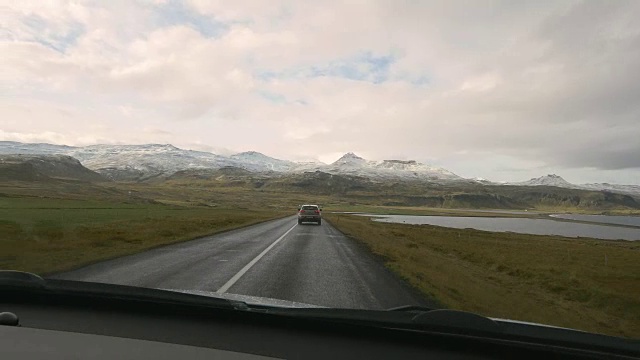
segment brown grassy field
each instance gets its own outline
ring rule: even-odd
[[[372,252],[383,257],[389,268],[424,293],[435,298],[447,307],[475,312],[488,316],[536,322],[631,338],[640,338],[640,242],[594,240],[507,233],[497,233],[466,229],[462,230],[425,225],[409,225],[371,222],[369,218],[339,214],[326,214],[326,219],[340,230],[369,247]]]

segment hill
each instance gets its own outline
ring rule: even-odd
[[[632,196],[607,192],[544,186],[486,185],[471,181],[461,181],[445,183],[427,180],[371,179],[363,176],[332,174],[318,170],[300,173],[280,174],[276,176],[249,172],[242,169],[229,167],[224,169],[207,171],[201,170],[192,170],[180,172],[159,182],[182,187],[205,187],[210,189],[234,187],[241,189],[274,193],[329,196],[337,198],[341,201],[373,205],[400,206],[419,206],[451,208],[524,209],[551,209],[574,209],[597,210],[620,209],[640,209],[640,204]]]
[[[107,181],[107,179],[101,175],[84,167],[78,160],[72,157],[63,155],[0,155],[0,181],[49,181],[57,179],[77,180],[87,182],[98,182]]]

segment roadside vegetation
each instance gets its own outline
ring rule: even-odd
[[[487,316],[535,322],[631,338],[640,338],[640,242],[610,241],[481,231],[470,229],[456,229],[425,225],[410,225],[373,222],[367,217],[327,213],[324,218],[345,234],[366,245],[371,251],[384,259],[386,266],[426,295],[436,299],[447,307],[480,313]]]
[[[11,269],[44,274],[72,269],[94,262],[138,252],[155,247],[188,240],[288,215],[291,211],[272,209],[242,209],[223,207],[172,206],[160,203],[132,203],[97,200],[74,200],[20,197],[0,197],[0,269]]]

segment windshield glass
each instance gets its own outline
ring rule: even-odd
[[[49,278],[128,285],[247,299],[274,299],[280,307],[287,304],[370,310],[408,306],[458,309],[498,318],[532,322],[632,338],[640,338],[640,24],[640,1],[363,1],[134,1],[20,1],[9,4],[1,25],[0,168],[0,269],[27,271]]]

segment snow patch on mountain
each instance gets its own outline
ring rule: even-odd
[[[229,160],[225,157],[211,153],[189,150],[183,150],[168,144],[148,144],[144,145],[95,145],[76,148],[67,153],[81,161],[85,166],[96,171],[107,170],[111,171],[119,169],[128,171],[133,170],[143,173],[147,176],[156,176],[173,173],[179,170],[197,168],[218,168],[226,165]]]
[[[568,182],[560,176],[553,174],[549,174],[547,175],[531,179],[523,182],[510,183],[510,185],[531,186],[551,186],[567,188],[576,188],[576,185],[572,184]]]
[[[330,165],[337,167],[360,167],[365,166],[372,163],[362,158],[351,152],[348,152],[340,158]]]
[[[231,159],[237,160],[244,167],[250,166],[258,171],[266,171],[287,172],[296,167],[296,163],[290,161],[273,158],[255,151],[248,151],[231,155]]]
[[[552,186],[564,188],[577,189],[595,191],[605,191],[629,195],[636,196],[640,196],[640,185],[624,185],[604,183],[574,184],[569,182],[557,175],[553,174],[549,174],[541,177],[531,179],[523,182],[507,183],[507,185],[530,186]]]
[[[321,164],[304,166],[300,166],[294,171],[321,171],[333,174],[359,176],[374,179],[425,180],[463,180],[462,178],[451,172],[445,169],[423,164],[413,160],[404,161],[402,160],[393,160],[373,161],[367,160],[351,152],[349,152],[331,164]]]
[[[624,185],[604,183],[591,183],[587,184],[583,184],[579,185],[579,187],[586,190],[599,191],[606,191],[620,193],[640,197],[640,185]]]
[[[295,162],[295,167],[291,169],[291,172],[296,173],[309,172],[313,172],[327,166],[325,163],[317,161],[297,161],[299,162]]]
[[[473,182],[485,185],[494,185],[504,183],[506,182],[494,182],[489,180],[485,178],[479,177],[475,177],[469,180],[473,181]]]

